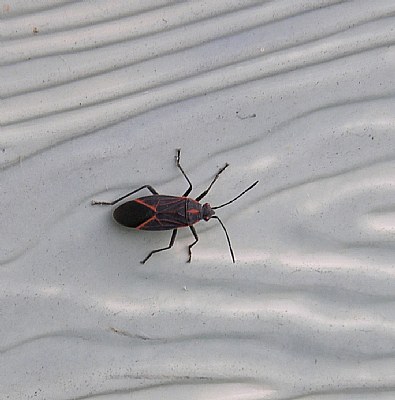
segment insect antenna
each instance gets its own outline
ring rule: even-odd
[[[235,259],[233,250],[231,244],[229,236],[226,229],[224,225],[220,219],[219,217],[214,215],[210,218],[214,218],[218,220],[224,231],[227,239],[229,248],[231,255],[233,263],[235,263]]]
[[[257,181],[255,182],[241,193],[233,199],[221,205],[214,207],[210,207],[213,209],[218,209],[228,205],[235,201],[242,196],[247,192],[252,189],[255,185],[257,185],[259,181]]]
[[[218,216],[214,215],[210,217],[218,220],[224,231],[227,239],[228,244],[232,259],[233,263],[235,263],[235,259],[233,250],[232,248],[230,239],[226,229],[224,225]],[[210,207],[213,209],[217,209],[225,206],[230,204],[235,201],[242,196],[247,192],[253,188],[259,181],[256,181],[250,186],[237,196],[233,199],[219,206],[214,207]]]

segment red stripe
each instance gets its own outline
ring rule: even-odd
[[[156,207],[148,204],[143,201],[140,199],[135,199],[134,201],[145,206],[155,212],[157,211]]]
[[[134,229],[140,229],[150,222],[156,219],[156,216],[155,215],[153,216],[141,224],[137,227]]]

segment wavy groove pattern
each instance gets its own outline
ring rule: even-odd
[[[387,1],[289,0],[152,1],[82,2],[56,0],[5,3],[0,11],[0,90],[2,101],[0,116],[0,187],[2,196],[0,242],[0,384],[2,394],[11,399],[99,399],[206,398],[309,400],[392,399],[395,395],[395,169],[395,3]],[[182,164],[197,187],[205,187],[217,169],[226,162],[232,164],[207,197],[213,205],[224,201],[258,178],[261,183],[237,204],[220,210],[229,231],[239,263],[229,263],[225,239],[215,223],[197,225],[200,240],[191,265],[184,263],[190,233],[181,231],[174,248],[143,267],[138,263],[148,251],[169,242],[169,233],[145,234],[121,229],[112,222],[109,209],[90,207],[90,199],[109,199],[149,182],[162,193],[181,194],[185,184],[173,164],[174,148],[182,148]]]

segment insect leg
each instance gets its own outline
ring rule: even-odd
[[[192,184],[191,182],[184,171],[180,164],[180,149],[177,149],[176,162],[177,167],[179,168],[182,173],[189,184],[189,187],[183,195],[184,196],[188,196],[192,189]]]
[[[145,185],[135,190],[111,202],[98,201],[92,200],[91,204],[94,205],[113,205],[124,199],[129,196],[145,188],[146,188],[153,194],[158,194],[158,193],[152,186],[148,185]]]
[[[144,260],[140,261],[141,264],[143,264],[155,253],[163,251],[169,249],[173,246],[176,237],[177,231],[177,229],[174,229],[170,240],[169,246],[151,251],[146,257]]]
[[[221,168],[215,176],[213,180],[210,184],[208,188],[198,196],[198,197],[194,200],[199,201],[208,194],[209,191],[218,178],[219,176],[229,165],[227,162],[224,167]]]
[[[199,239],[196,231],[194,227],[192,226],[190,226],[191,231],[195,239],[195,240],[192,244],[188,246],[189,256],[189,258],[187,262],[191,262],[192,253],[191,248],[197,243]]]

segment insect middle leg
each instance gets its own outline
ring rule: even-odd
[[[191,250],[193,246],[197,243],[199,239],[196,231],[194,227],[192,226],[190,226],[190,229],[195,239],[195,240],[192,244],[188,246],[189,257],[187,262],[189,263],[191,262],[192,252]]]
[[[191,192],[192,188],[192,184],[191,182],[184,171],[180,164],[180,149],[177,149],[177,153],[175,159],[176,157],[176,164],[179,169],[180,169],[181,173],[182,173],[189,184],[189,187],[183,195],[184,197],[189,195],[188,194]]]
[[[143,264],[155,253],[163,251],[171,248],[173,245],[174,244],[177,232],[177,229],[174,229],[172,233],[172,234],[169,245],[166,247],[158,249],[152,251],[146,256],[144,260],[140,261],[141,264]]]
[[[208,194],[209,191],[212,187],[218,178],[219,176],[229,165],[230,164],[226,163],[225,166],[220,169],[217,173],[207,189],[198,196],[198,197],[194,200],[199,201]]]
[[[148,185],[145,185],[141,187],[131,192],[130,192],[123,196],[111,202],[98,201],[92,200],[91,204],[94,205],[113,205],[124,199],[141,190],[145,188],[147,188],[153,195],[158,194],[158,193],[152,186]]]

